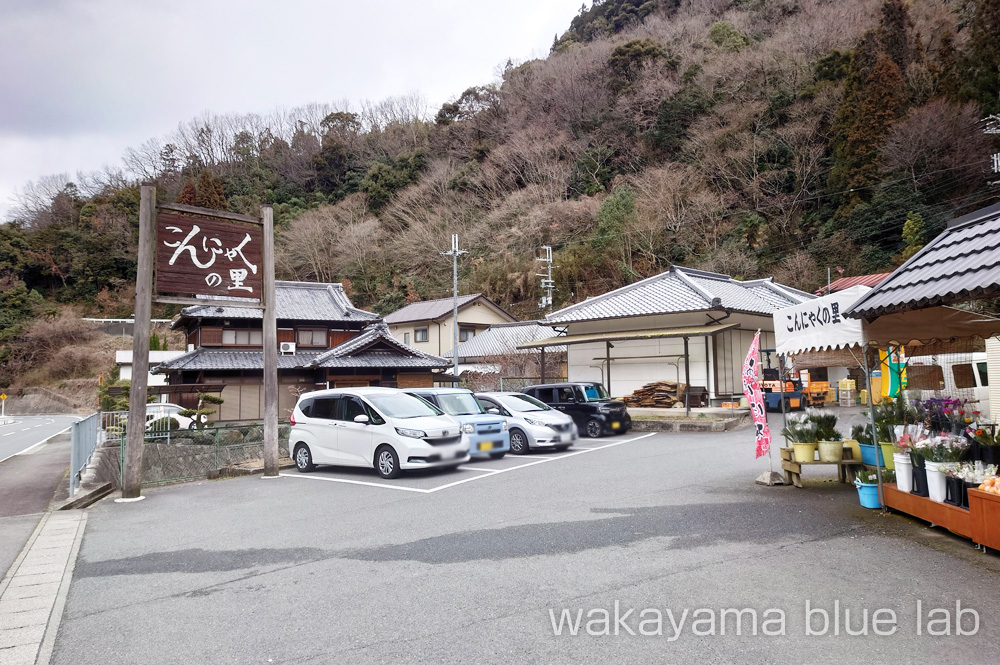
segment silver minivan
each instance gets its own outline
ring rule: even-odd
[[[428,402],[395,389],[371,387],[320,390],[300,395],[291,417],[290,452],[299,472],[310,472],[319,464],[374,468],[383,478],[397,478],[402,471],[433,468],[455,469],[470,458],[468,438],[463,437],[459,423]]]
[[[486,392],[476,393],[476,397],[487,412],[495,412],[508,418],[509,424],[510,452],[516,454],[524,454],[533,449],[546,449],[565,450],[574,444],[579,438],[578,428],[571,417],[554,409],[534,398],[522,393],[512,392]]]

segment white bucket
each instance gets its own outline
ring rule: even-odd
[[[925,461],[929,498],[934,501],[939,503],[943,503],[946,497],[946,477],[939,469],[941,463]]]
[[[902,492],[910,492],[913,486],[912,463],[909,453],[893,453],[898,490]]]

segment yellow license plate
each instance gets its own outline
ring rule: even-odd
[[[494,442],[483,442],[479,444],[479,451],[487,451],[492,450],[494,446]]]
[[[611,428],[613,429],[617,429],[620,427],[620,423],[618,422],[612,422],[611,424]]]

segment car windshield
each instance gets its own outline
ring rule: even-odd
[[[502,401],[509,410],[517,412],[528,412],[545,411],[552,410],[549,406],[528,395],[505,395]]]
[[[439,394],[437,398],[441,408],[445,413],[456,416],[467,415],[474,415],[484,413],[479,403],[471,393],[449,393],[447,394]]]
[[[608,392],[602,384],[590,384],[592,385],[583,386],[584,393],[588,402],[596,402],[610,399]]]
[[[411,418],[442,415],[443,412],[425,400],[403,393],[387,394],[366,395],[366,399],[372,403],[378,411],[389,417],[396,418]]]

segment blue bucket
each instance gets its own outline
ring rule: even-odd
[[[861,449],[862,463],[868,466],[885,466],[881,446],[866,444],[859,444]]]
[[[874,509],[881,508],[881,504],[878,499],[878,486],[874,484],[864,484],[857,480],[855,483],[858,490],[859,498],[862,507]]]

